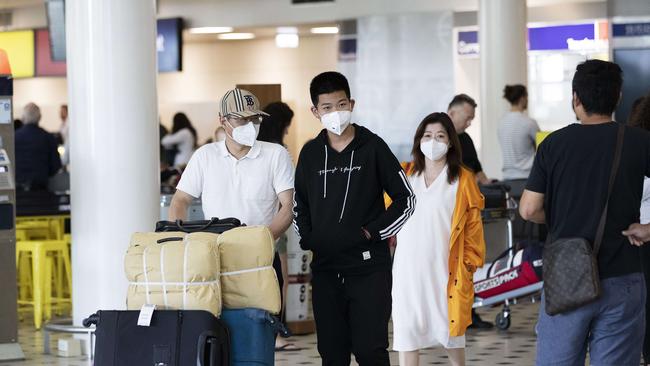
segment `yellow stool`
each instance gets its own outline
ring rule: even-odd
[[[71,216],[67,215],[55,215],[51,216],[36,216],[16,217],[16,231],[21,231],[27,236],[27,240],[63,240],[65,235],[65,221]]]
[[[62,240],[34,240],[32,241],[23,241],[17,242],[16,249],[16,265],[19,266],[19,274],[25,273],[21,267],[25,266],[25,261],[21,261],[21,255],[27,255],[31,254],[32,271],[31,276],[32,280],[31,287],[33,295],[31,301],[24,298],[21,290],[21,299],[17,300],[19,305],[27,305],[33,306],[34,312],[34,323],[36,328],[40,329],[44,314],[49,319],[54,305],[59,309],[70,305],[70,297],[63,297],[63,291],[57,290],[57,296],[52,298],[52,282],[55,276],[54,266],[57,258],[62,258],[62,268],[65,274],[64,279],[68,288],[71,288],[71,266],[68,246],[66,242]]]

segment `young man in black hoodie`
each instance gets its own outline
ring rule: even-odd
[[[324,365],[349,365],[352,352],[361,366],[389,365],[388,346],[388,323],[391,312],[391,260],[387,239],[397,233],[415,210],[415,196],[398,161],[382,139],[364,127],[349,122],[354,105],[347,80],[341,73],[326,72],[314,77],[310,86],[313,114],[325,127],[315,139],[308,142],[301,151],[296,170],[294,205],[294,224],[299,235],[301,248],[313,251],[312,271],[313,304],[317,330],[318,348]],[[393,204],[386,210],[384,206],[384,191],[393,199]]]

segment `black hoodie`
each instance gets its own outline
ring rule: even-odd
[[[354,124],[355,136],[352,142],[340,153],[330,147],[326,130],[322,130],[320,134],[304,146],[300,154],[296,170],[294,204],[294,225],[300,237],[301,248],[313,251],[312,268],[314,272],[328,271],[343,274],[358,274],[390,269],[391,263],[390,254],[386,240],[397,233],[415,210],[415,196],[398,161],[384,141],[366,128]],[[393,199],[392,205],[385,210],[384,191]],[[369,241],[364,234],[363,227],[372,235]]]

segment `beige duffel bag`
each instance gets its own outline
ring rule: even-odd
[[[264,226],[251,226],[235,228],[225,232],[218,237],[221,265],[221,283],[223,304],[224,308],[232,309],[245,308],[257,308],[266,310],[273,314],[280,314],[281,304],[279,284],[275,271],[272,266],[275,252],[273,238],[268,228]]]
[[[218,317],[221,312],[220,265],[217,234],[200,232],[187,234],[182,232],[164,232],[160,233],[133,233],[130,246],[125,257],[125,270],[129,284],[127,299],[127,309],[138,310],[145,304],[153,304],[162,309],[206,310]]]

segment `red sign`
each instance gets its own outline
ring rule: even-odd
[[[46,29],[35,30],[36,63],[36,76],[66,76],[66,63],[52,60],[50,39],[49,38],[49,31]]]

